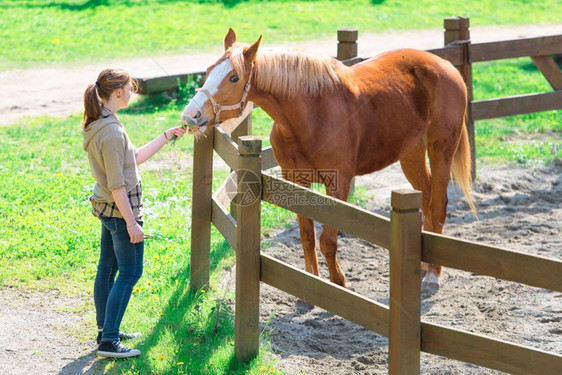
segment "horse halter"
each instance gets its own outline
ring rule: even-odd
[[[217,103],[209,91],[203,87],[196,89],[196,93],[197,92],[201,91],[207,96],[211,103],[213,107],[213,111],[215,115],[215,120],[214,125],[218,125],[220,122],[220,112],[225,111],[232,110],[240,108],[240,113],[236,116],[239,117],[243,114],[246,104],[246,98],[249,92],[251,84],[251,80],[253,71],[253,66],[250,72],[248,81],[245,85],[243,94],[240,101],[236,104],[230,105],[222,105]]]

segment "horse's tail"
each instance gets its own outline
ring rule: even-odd
[[[455,181],[460,187],[464,194],[473,213],[477,216],[476,208],[474,202],[472,194],[471,157],[470,146],[467,129],[466,128],[466,118],[463,123],[459,143],[453,159],[452,170],[453,177]]]

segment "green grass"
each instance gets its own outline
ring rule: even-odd
[[[408,1],[402,0],[320,1],[226,1],[227,5],[219,1],[135,0],[20,0],[1,2],[0,7],[0,70],[50,64],[80,63],[120,58],[196,52],[219,48],[228,27],[234,27],[241,40],[253,41],[262,33],[266,44],[312,39],[331,36],[340,28],[356,28],[361,32],[378,32],[386,30],[424,29],[442,29],[445,16],[470,16],[472,25],[504,25],[559,22],[562,5],[559,0],[546,0],[539,2],[516,0],[490,0],[468,1],[448,0],[436,1],[430,0]]]
[[[146,213],[145,231],[155,237],[146,242],[144,274],[134,290],[131,302],[122,327],[141,331],[146,334],[137,344],[144,356],[127,362],[100,360],[97,366],[107,374],[123,374],[236,373],[252,374],[275,373],[266,352],[250,364],[239,364],[234,360],[232,310],[233,297],[230,291],[219,288],[221,275],[232,268],[234,252],[215,229],[212,234],[211,267],[211,289],[195,295],[189,293],[191,191],[193,140],[187,136],[175,144],[167,146],[150,161],[140,167],[143,179]],[[95,332],[93,304],[91,300],[91,290],[99,254],[99,221],[90,214],[89,198],[93,182],[85,153],[81,147],[80,117],[75,115],[66,119],[36,118],[19,125],[0,127],[0,270],[0,287],[14,287],[39,290],[54,289],[83,298],[86,304],[80,313],[84,315],[84,324],[78,336],[84,341],[92,339]],[[140,146],[170,127],[176,125],[178,113],[185,103],[167,99],[170,104],[163,106],[141,102],[120,114],[133,143]],[[264,205],[263,230],[268,230],[295,216],[272,205]],[[225,170],[215,172],[214,185],[215,190],[229,173]],[[257,134],[267,135],[263,122],[254,126]]]
[[[540,164],[548,164],[557,158],[562,158],[562,110],[551,111],[480,121],[475,122],[476,144],[476,153],[479,162],[496,163],[516,163],[533,166]],[[547,92],[553,90],[542,74],[532,62],[531,58],[521,58],[473,64],[474,99],[478,100],[541,92]]]

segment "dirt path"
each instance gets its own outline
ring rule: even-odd
[[[172,56],[147,56],[126,60],[105,61],[83,66],[52,67],[40,69],[12,70],[0,71],[0,125],[10,124],[26,116],[48,115],[53,116],[64,116],[83,111],[82,95],[88,84],[95,82],[98,72],[109,66],[123,67],[136,77],[149,77],[203,70],[220,56],[222,41],[217,41],[217,49],[196,54]],[[388,32],[380,34],[360,33],[358,42],[359,48],[359,56],[368,57],[389,49],[408,47],[423,49],[443,47],[443,30],[420,30],[422,31]],[[473,42],[482,42],[548,35],[562,34],[562,24],[532,25],[512,28],[500,27],[472,27],[471,34]],[[336,31],[333,37],[321,40],[290,44],[286,46],[299,48],[311,53],[335,56],[337,49]],[[267,35],[264,35],[264,46],[270,46],[267,42]]]
[[[558,165],[546,170],[508,169],[481,169],[476,198],[481,210],[481,221],[477,222],[468,213],[461,198],[453,194],[446,233],[558,258],[562,257],[561,230],[562,167]],[[544,349],[562,353],[562,299],[560,295],[445,269],[443,289],[437,294],[423,303],[424,318],[450,324],[458,327],[516,340]],[[93,340],[82,344],[69,333],[93,328],[77,311],[85,304],[83,300],[60,296],[56,292],[35,293],[7,289],[0,292],[0,373],[9,375],[80,374],[97,374]],[[295,310],[293,298],[264,286],[262,323],[273,317],[270,325],[272,347],[280,359],[280,366],[289,373],[330,374],[386,374],[386,340],[317,308],[308,312]],[[33,70],[0,71],[0,125],[10,124],[27,116],[65,116],[82,111],[82,95],[86,85],[94,81],[98,72],[105,66],[121,66],[136,76],[144,77],[199,70],[214,61],[221,52],[217,50],[194,55],[147,57],[124,61],[109,61],[81,67],[49,68]],[[343,235],[340,240],[342,265],[356,291],[380,301],[388,300],[388,266],[385,252],[359,240]],[[401,47],[434,48],[442,46],[442,32],[438,30],[379,34],[359,34],[359,56],[370,56],[384,50]],[[376,194],[368,208],[380,212],[388,213],[387,195],[391,189],[408,186],[398,169],[394,167],[358,181]],[[562,24],[508,28],[472,28],[473,41],[478,42],[544,35],[562,34]],[[294,226],[272,239],[275,245],[267,250],[302,268],[301,251],[298,241],[298,229]],[[423,356],[424,374],[470,374],[493,373],[455,362]],[[336,43],[335,38],[292,45],[314,53],[335,55]]]

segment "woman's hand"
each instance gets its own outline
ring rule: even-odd
[[[130,225],[127,225],[127,230],[130,237],[130,242],[134,244],[142,242],[144,239],[144,231],[142,227],[136,222],[135,222]]]
[[[169,140],[174,139],[175,140],[180,139],[186,132],[186,128],[185,130],[182,126],[178,126],[178,127],[171,128],[167,130],[166,131],[166,138]]]

